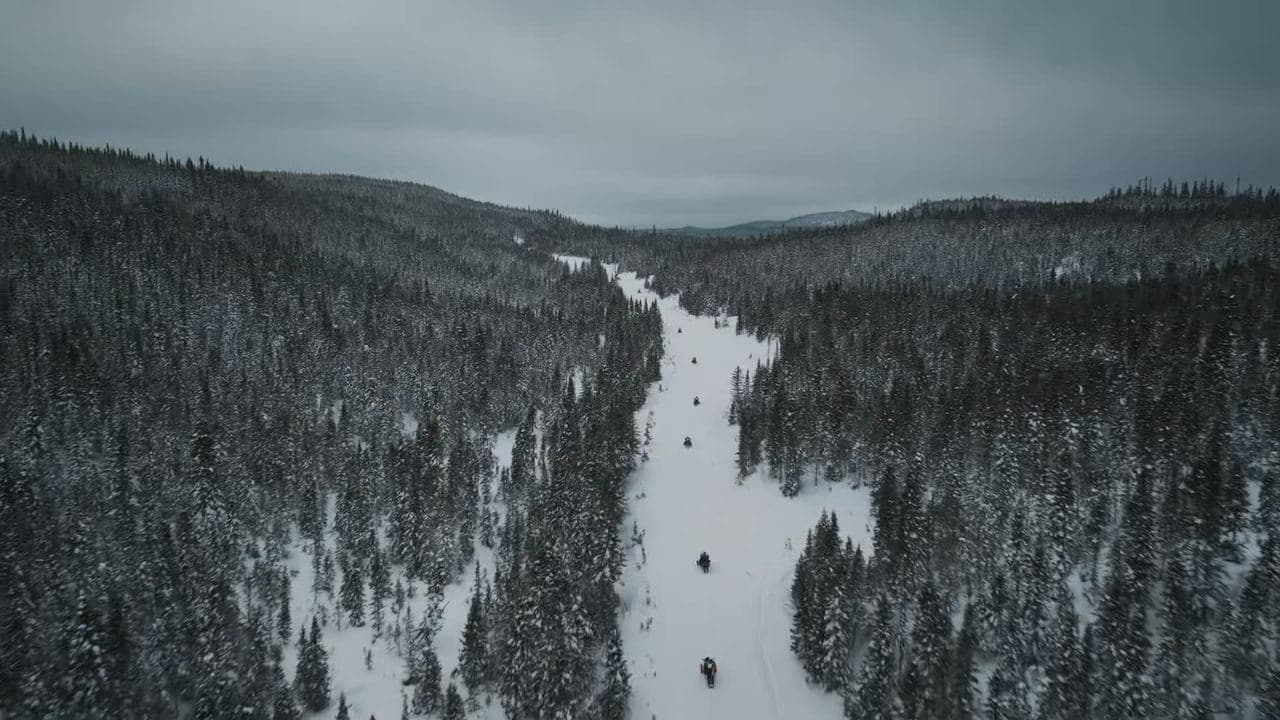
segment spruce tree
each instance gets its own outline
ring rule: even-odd
[[[82,717],[101,717],[107,700],[108,686],[107,658],[103,655],[106,642],[105,628],[100,613],[82,594],[77,601],[79,606],[74,615],[74,620],[66,625],[65,634],[67,671],[62,679],[61,696],[62,711],[69,716]]]
[[[988,688],[987,712],[989,720],[1030,720],[1032,715],[1027,695],[1028,690],[1021,664],[1013,655],[1005,655],[998,664],[989,681]]]
[[[273,715],[273,720],[300,720],[301,716],[294,694],[289,687],[283,670],[278,661],[271,666],[271,685],[272,689],[271,700]]]
[[[1185,680],[1191,673],[1189,663],[1193,650],[1192,635],[1195,623],[1195,607],[1187,582],[1185,567],[1180,557],[1176,555],[1166,561],[1163,596],[1159,610],[1161,639],[1153,663],[1153,687],[1155,707],[1167,718],[1186,718],[1192,715],[1191,696]]]
[[[350,720],[350,712],[345,697],[345,692],[340,692],[339,701],[335,717],[335,720]]]
[[[622,647],[620,635],[615,625],[610,632],[606,649],[604,686],[599,699],[599,717],[603,720],[625,720],[631,691],[629,682],[630,677]]]
[[[911,637],[911,655],[910,668],[918,680],[918,690],[910,696],[903,694],[904,704],[908,714],[921,720],[946,720],[945,713],[948,703],[948,664],[952,656],[951,640],[952,628],[951,621],[941,597],[930,581],[924,585],[916,604],[915,619]]]
[[[445,694],[443,711],[442,712],[442,720],[465,720],[466,714],[463,700],[455,684],[451,682],[448,686]]]
[[[894,544],[897,555],[893,568],[895,580],[905,592],[912,593],[924,577],[930,544],[927,519],[924,513],[924,486],[920,469],[912,468],[907,474],[897,505],[895,534],[896,538]]]
[[[537,414],[535,408],[531,407],[527,410],[525,418],[517,431],[513,448],[510,470],[511,491],[518,493],[523,492],[532,482],[535,477],[536,456],[536,422]]]
[[[362,627],[364,623],[365,600],[363,579],[359,562],[355,557],[348,559],[347,566],[343,573],[339,599],[341,607],[347,614],[350,625],[354,627]]]
[[[326,708],[330,702],[330,679],[327,652],[324,646],[319,621],[313,616],[310,636],[303,636],[295,682],[302,706],[308,711],[317,712]]]
[[[874,515],[873,544],[871,559],[871,564],[876,568],[877,576],[882,578],[895,576],[894,568],[898,551],[897,547],[899,522],[899,494],[895,471],[892,466],[887,468],[874,488],[872,495],[872,511]]]
[[[1275,651],[1267,673],[1258,696],[1257,705],[1259,720],[1280,720],[1280,646]]]
[[[280,639],[282,643],[289,643],[291,636],[291,610],[290,585],[288,581],[280,583],[280,589],[278,602],[279,606],[277,628]]]
[[[1098,619],[1099,635],[1098,675],[1096,685],[1099,710],[1108,716],[1145,717],[1149,706],[1149,648],[1150,640],[1145,623],[1145,608],[1137,601],[1132,572],[1123,558],[1116,558]]]
[[[739,478],[745,478],[755,471],[755,456],[758,451],[755,447],[756,442],[753,436],[755,420],[753,415],[742,414],[739,420],[738,427],[738,441],[736,455],[738,474]]]
[[[477,563],[474,584],[465,626],[462,634],[459,658],[459,667],[464,683],[470,693],[475,694],[485,681],[489,661],[487,643],[487,624],[482,605],[482,585]]]
[[[416,661],[414,665],[414,675],[411,679],[414,687],[413,700],[413,710],[417,713],[428,714],[434,712],[439,707],[441,691],[441,669],[438,658],[430,642],[419,643],[416,649]]]
[[[285,687],[281,687],[275,691],[272,708],[273,708],[272,720],[302,720],[302,714],[292,693]]]
[[[977,669],[976,660],[979,642],[974,606],[970,604],[966,606],[962,622],[948,670],[948,704],[951,720],[972,720],[978,716],[976,695],[977,677]]]
[[[370,540],[374,548],[370,555],[369,586],[370,617],[372,621],[375,635],[381,635],[384,619],[384,607],[391,593],[390,578],[390,571],[387,565],[384,551],[377,546],[376,536],[371,529],[370,534]]]
[[[866,650],[863,666],[860,673],[849,713],[850,717],[868,720],[891,720],[895,717],[896,677],[896,646],[894,613],[888,597],[882,595],[877,602],[871,640]]]
[[[833,586],[826,599],[822,620],[823,633],[820,646],[816,649],[821,653],[817,663],[820,678],[825,689],[829,691],[836,691],[846,686],[850,679],[849,659],[855,637],[856,626],[851,610],[853,604],[846,595],[847,589],[843,576],[836,575],[833,579]]]
[[[1047,688],[1041,702],[1042,716],[1047,720],[1070,720],[1089,716],[1087,702],[1083,702],[1080,693],[1083,683],[1080,673],[1082,661],[1080,645],[1077,635],[1078,627],[1078,617],[1075,611],[1071,592],[1063,583],[1057,604],[1056,625],[1054,635],[1054,645],[1047,673]]]
[[[807,534],[806,544],[798,559],[790,590],[793,613],[790,648],[799,658],[808,675],[812,680],[817,668],[816,656],[810,640],[815,616],[814,600],[815,594],[813,572],[814,541],[813,530]]]

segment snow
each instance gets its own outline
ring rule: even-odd
[[[413,414],[408,412],[402,412],[401,417],[401,433],[406,437],[411,437],[415,435],[419,426],[419,422]]]
[[[652,418],[651,442],[630,486],[630,515],[622,531],[629,544],[635,527],[643,536],[642,544],[631,546],[628,566],[618,588],[622,603],[620,624],[633,687],[631,716],[642,720],[690,718],[842,718],[841,698],[806,683],[801,666],[790,650],[789,590],[796,561],[808,532],[824,509],[836,512],[844,533],[870,551],[868,490],[852,490],[848,484],[807,484],[798,498],[783,498],[776,483],[757,473],[738,485],[735,461],[738,429],[727,424],[731,374],[737,365],[752,371],[758,359],[769,357],[770,345],[735,333],[732,322],[715,327],[715,317],[694,317],[679,307],[676,295],[660,299],[633,273],[620,273],[616,279],[628,297],[657,302],[663,317],[666,348],[662,380],[650,387],[646,403],[636,415],[640,433]],[[708,689],[698,671],[700,659],[709,655],[716,659],[719,670],[715,689]],[[703,549],[712,557],[711,573],[704,575],[694,564]],[[576,269],[586,259],[559,257]],[[690,449],[681,445],[686,434],[694,442]]]
[[[523,246],[525,243],[525,239],[518,234],[514,234],[513,239],[514,243],[519,246]]]
[[[561,255],[556,254],[552,256],[557,260],[566,264],[571,272],[576,272],[584,266],[590,264],[590,258]],[[610,270],[611,275],[614,270]]]

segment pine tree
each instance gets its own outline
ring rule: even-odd
[[[1031,716],[1031,710],[1027,698],[1027,688],[1020,664],[1011,655],[1005,655],[998,664],[988,683],[987,715],[990,720],[1028,720]]]
[[[877,484],[872,494],[872,510],[875,519],[871,560],[878,577],[892,577],[896,575],[895,568],[896,563],[899,520],[899,497],[895,471],[893,467],[888,467]]]
[[[129,613],[122,593],[112,590],[108,598],[108,614],[105,632],[103,651],[105,657],[109,691],[106,709],[118,715],[133,715],[133,706],[136,694],[137,680],[135,672],[135,651],[133,634],[128,622]],[[254,621],[253,641],[262,645],[262,652],[254,654],[253,658],[261,662],[266,656],[265,646],[267,642],[259,622]],[[270,688],[261,688],[260,694],[269,695]]]
[[[604,687],[599,698],[599,717],[603,720],[622,720],[626,718],[631,689],[629,683],[630,677],[622,647],[620,635],[615,625],[609,635],[606,656]]]
[[[466,716],[463,700],[455,684],[450,682],[445,693],[444,704],[442,715],[442,720],[464,720]]]
[[[816,553],[813,530],[807,534],[806,544],[798,559],[790,590],[793,613],[790,648],[800,659],[808,675],[813,679],[817,669],[817,658],[811,643],[815,615],[814,600],[816,594],[813,567],[815,562],[813,558]],[[824,511],[823,520],[827,517]]]
[[[105,712],[112,709],[106,706],[109,679],[107,668],[107,659],[103,655],[106,639],[105,628],[100,614],[82,594],[78,599],[78,607],[74,620],[66,629],[65,654],[68,668],[62,679],[61,698],[65,714],[77,717],[103,717]]]
[[[846,687],[850,679],[849,659],[856,633],[855,621],[851,612],[853,604],[846,595],[847,589],[843,576],[835,575],[832,580],[832,588],[827,596],[822,621],[823,633],[819,650],[821,654],[818,663],[819,674],[824,687],[829,691],[835,691]]]
[[[1053,475],[1053,491],[1048,530],[1054,546],[1058,574],[1063,574],[1070,570],[1077,542],[1078,514],[1076,499],[1075,479],[1072,472],[1071,459],[1065,453],[1058,459],[1058,466]]]
[[[436,654],[430,642],[420,643],[416,649],[416,661],[414,665],[414,675],[410,678],[414,686],[413,707],[414,712],[425,714],[433,713],[439,707],[441,690],[441,668]]]
[[[758,451],[757,443],[754,436],[755,428],[755,420],[753,415],[742,413],[739,418],[738,426],[738,441],[736,455],[736,460],[739,478],[746,478],[754,472],[756,467],[755,458]]]
[[[1259,720],[1280,720],[1280,647],[1277,647],[1257,700],[1257,707]]]
[[[1042,715],[1048,720],[1070,720],[1089,716],[1088,697],[1082,697],[1081,692],[1087,684],[1087,679],[1080,676],[1083,659],[1079,641],[1077,637],[1078,619],[1070,589],[1064,583],[1059,593],[1053,649],[1047,675],[1047,688],[1041,703]]]
[[[369,601],[375,636],[381,634],[384,621],[384,607],[391,592],[390,579],[390,572],[386,562],[385,553],[377,545],[376,535],[370,529],[370,542],[374,548],[370,555],[369,586],[370,584]]]
[[[292,693],[283,684],[275,692],[273,700],[273,720],[302,720],[302,715]]]
[[[311,632],[309,636],[302,635],[297,672],[295,681],[299,698],[304,708],[314,713],[327,708],[330,702],[330,679],[327,652],[324,647],[319,622],[314,616],[311,623]]]
[[[924,577],[926,570],[927,555],[930,545],[928,531],[928,521],[924,513],[924,488],[920,470],[912,468],[907,474],[897,505],[895,534],[896,538],[894,544],[897,557],[894,566],[896,580],[904,591],[912,593]]]
[[[1161,623],[1161,640],[1153,664],[1154,690],[1157,701],[1156,708],[1160,709],[1165,717],[1181,719],[1192,717],[1192,694],[1186,686],[1186,677],[1192,674],[1188,661],[1192,651],[1192,633],[1196,622],[1194,605],[1187,582],[1185,567],[1181,559],[1175,555],[1166,562],[1163,596],[1160,609]]]
[[[943,602],[932,582],[926,582],[916,604],[915,620],[912,635],[910,670],[918,680],[918,690],[910,695],[903,693],[903,704],[908,714],[921,720],[945,720],[945,712],[948,702],[948,666],[952,653],[951,644],[952,624]]]
[[[892,720],[895,716],[896,652],[895,626],[892,607],[888,598],[882,595],[877,603],[871,641],[866,651],[864,663],[858,678],[856,691],[850,698],[852,702],[845,712],[849,717],[870,720]]]
[[[950,720],[971,720],[978,717],[976,696],[977,674],[976,658],[979,642],[977,623],[973,605],[967,605],[948,670],[949,716]]]
[[[350,557],[342,577],[342,583],[339,595],[342,610],[346,611],[350,625],[361,628],[364,624],[364,612],[365,606],[364,587],[359,560]]]
[[[1276,527],[1280,527],[1280,472],[1272,471],[1264,474],[1260,482],[1258,502],[1258,506],[1253,516],[1252,523],[1255,530],[1263,532]]]
[[[289,687],[278,657],[269,669],[269,677],[270,695],[268,699],[271,704],[274,720],[300,720],[301,716],[293,693]]]
[[[350,720],[350,715],[345,696],[345,692],[340,692],[339,701],[337,710],[335,720]]]
[[[1139,592],[1134,583],[1132,570],[1123,557],[1116,557],[1098,618],[1099,635],[1098,680],[1096,684],[1099,710],[1108,716],[1121,717],[1145,717],[1149,706],[1149,649],[1150,641],[1145,622],[1145,609],[1136,596]]]
[[[530,406],[523,422],[517,431],[513,448],[510,476],[511,483],[515,492],[522,492],[530,486],[535,476],[536,459],[535,458],[537,413],[534,408]]]
[[[482,586],[479,565],[477,564],[470,604],[461,640],[461,648],[459,658],[459,668],[465,685],[470,693],[474,694],[485,682],[489,660],[487,644],[488,628],[482,605]]]
[[[291,613],[290,583],[286,581],[280,584],[278,621],[277,622],[277,629],[281,643],[288,643],[291,638],[291,626],[292,624]]]

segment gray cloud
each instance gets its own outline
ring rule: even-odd
[[[1091,196],[1141,176],[1242,178],[1247,183],[1280,185],[1280,64],[1271,47],[1280,7],[1269,1],[1096,0],[1069,3],[1009,0],[864,2],[549,2],[402,0],[344,1],[9,0],[0,11],[0,125],[184,156],[202,154],[220,164],[355,173],[418,180],[473,197],[521,206],[558,208],[585,220],[624,224],[720,224],[828,209],[893,207],[926,197],[993,193],[1054,198]]]

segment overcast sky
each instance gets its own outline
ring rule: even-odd
[[[824,210],[890,208],[924,198],[991,193],[1048,199],[1093,196],[1142,176],[1202,177],[1280,186],[1280,3],[1273,0],[946,0],[878,2],[653,1],[221,0],[197,3],[180,0],[0,0],[0,125],[90,143],[105,142],[252,168],[344,172],[422,181],[470,197],[519,206],[560,209],[581,220],[624,225],[716,225]]]

